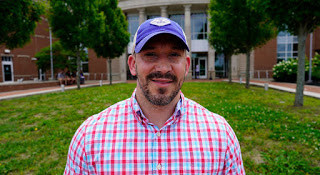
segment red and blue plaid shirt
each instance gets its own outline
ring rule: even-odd
[[[160,129],[149,121],[143,114],[135,98],[135,91],[131,98],[120,102],[89,118],[82,124],[76,132],[71,142],[69,150],[67,162],[64,174],[245,174],[239,144],[235,134],[224,118],[209,111],[200,105],[193,101],[188,99],[180,92],[181,98],[177,105],[174,113],[167,121],[164,126]]]

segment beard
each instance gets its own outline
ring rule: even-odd
[[[139,75],[137,70],[137,75],[139,86],[147,100],[152,104],[158,106],[164,106],[169,104],[176,97],[180,90],[182,85],[183,79],[178,82],[178,77],[173,74],[169,72],[165,74],[161,74],[160,72],[154,72],[147,75],[145,79],[141,76]],[[165,88],[160,88],[156,89],[156,94],[151,94],[149,83],[153,80],[150,80],[154,78],[164,78],[168,79],[172,81],[171,83],[175,84],[176,85],[172,91],[167,95],[166,94],[169,89]]]

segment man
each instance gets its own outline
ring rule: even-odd
[[[128,64],[132,75],[137,76],[137,88],[129,99],[122,101],[87,119],[77,131],[72,140],[69,150],[65,174],[245,174],[243,166],[239,144],[234,132],[224,118],[209,111],[195,102],[186,98],[180,90],[184,80],[188,73],[190,62],[190,57],[186,55],[189,50],[184,32],[178,24],[166,18],[156,18],[145,21],[139,28],[135,36],[133,53],[128,59]]]

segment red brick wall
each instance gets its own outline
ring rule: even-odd
[[[34,60],[32,60],[36,53],[42,49],[50,44],[49,38],[48,23],[43,17],[43,20],[39,22],[35,30],[35,35],[31,36],[31,41],[28,43],[22,48],[18,48],[12,49],[10,54],[8,55],[12,55],[13,70],[14,78],[15,81],[20,78],[24,78],[24,80],[29,80],[34,78],[38,78],[38,69]],[[1,73],[0,78],[0,82],[3,82],[2,71],[2,61],[0,58],[0,71]],[[1,46],[0,47],[0,54],[2,55],[6,55],[3,51],[7,48],[3,45]]]
[[[100,80],[101,79],[107,79],[107,78],[106,74],[108,70],[107,69],[107,59],[100,57],[98,58],[93,50],[89,49],[89,55],[88,53],[89,59],[88,63],[89,65],[89,71],[90,75],[89,79],[91,80],[96,79]],[[103,74],[102,76],[101,78],[101,73]]]
[[[316,50],[319,50],[320,51],[320,28],[318,28],[314,31],[313,36],[314,44],[314,48],[312,49]],[[320,54],[320,52],[318,53]]]
[[[49,82],[41,82],[29,83],[13,84],[0,84],[0,93],[2,92],[6,92],[20,90],[24,90],[38,88],[50,87],[54,86],[58,86],[59,84],[60,83],[57,81],[52,82],[52,81]]]
[[[312,58],[315,54],[315,51],[318,51],[319,54],[320,48],[320,28],[316,28],[318,29],[314,30],[313,34],[312,45]],[[306,48],[305,53],[308,58],[309,58],[310,54],[310,33],[307,37],[306,42]]]
[[[263,46],[259,48],[255,49],[254,54],[254,69],[255,71],[260,70],[272,70],[273,66],[277,63],[277,38],[274,38],[268,42]],[[265,78],[265,71],[260,72],[260,76],[261,78]],[[255,72],[255,77],[257,77],[257,72]],[[271,72],[269,72],[269,77],[271,77]]]

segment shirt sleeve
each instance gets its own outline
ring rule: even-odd
[[[224,174],[243,175],[245,175],[245,172],[242,159],[240,147],[238,140],[234,132],[230,126],[230,125],[226,124],[227,130],[227,148],[225,161]]]
[[[85,121],[78,129],[74,135],[70,144],[68,154],[67,161],[64,173],[64,175],[78,175],[89,174],[88,171],[88,167],[85,149],[85,126]]]

